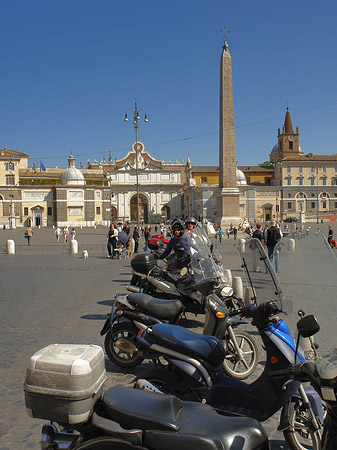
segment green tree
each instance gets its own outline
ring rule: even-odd
[[[270,161],[265,161],[265,162],[258,164],[258,166],[263,167],[269,167],[271,166]]]

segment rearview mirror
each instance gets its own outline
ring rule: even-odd
[[[297,322],[297,328],[300,335],[302,337],[306,338],[311,336],[317,333],[320,329],[319,323],[314,315],[309,315],[304,317]]]

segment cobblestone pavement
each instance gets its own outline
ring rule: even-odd
[[[89,259],[81,259],[81,253],[74,255],[68,253],[68,244],[57,243],[52,229],[35,230],[31,246],[27,246],[22,229],[0,231],[1,315],[1,365],[0,378],[2,389],[0,395],[2,407],[0,414],[0,450],[24,450],[40,448],[39,440],[42,421],[29,418],[25,412],[23,386],[27,363],[30,356],[44,346],[54,343],[91,343],[103,345],[103,341],[99,333],[114,294],[125,292],[125,286],[130,280],[129,260],[111,260],[107,258],[105,239],[106,229],[99,228],[78,230],[77,236],[80,250],[88,249]],[[323,348],[334,345],[334,322],[330,317],[337,285],[336,268],[331,264],[325,267],[326,253],[322,240],[311,230],[306,239],[298,240],[296,252],[286,255],[288,259],[284,265],[282,258],[280,277],[286,292],[294,298],[295,309],[301,307],[316,314],[322,326],[318,338]],[[108,378],[107,386],[117,384],[127,384],[146,366],[146,362],[127,373],[106,359]],[[239,259],[232,240],[214,241],[223,257],[225,267],[233,270],[234,275],[238,274]],[[278,418],[275,416],[264,424],[272,442],[273,449],[287,449],[280,432],[276,432]],[[5,255],[6,239],[13,239],[16,244],[16,255]],[[296,314],[286,319],[293,331],[296,320]],[[264,355],[261,347],[261,371]],[[305,270],[298,270],[305,260]],[[323,278],[319,273],[319,269],[324,271]]]

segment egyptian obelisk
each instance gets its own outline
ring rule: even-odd
[[[228,50],[228,46],[226,38],[226,28],[224,29],[225,35],[223,49],[220,64],[220,92],[219,137],[219,192],[217,198],[217,214],[216,223],[223,228],[227,228],[229,224],[237,225],[241,221],[239,211],[239,190],[236,183],[236,165],[235,142],[233,97],[232,78],[232,71],[231,56]]]

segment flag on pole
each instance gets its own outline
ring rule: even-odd
[[[36,167],[34,162],[32,165],[32,169],[34,174],[36,173]]]
[[[46,171],[46,169],[43,163],[41,162],[43,161],[40,161],[40,165],[41,171]]]

